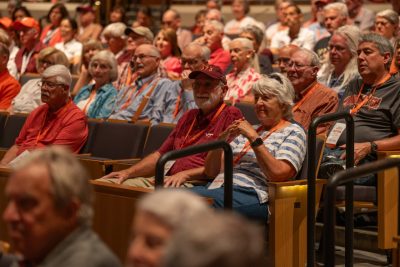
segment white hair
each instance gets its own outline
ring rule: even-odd
[[[278,100],[278,101],[283,107],[283,117],[286,119],[292,119],[292,110],[293,102],[295,94],[294,89],[291,83],[285,75],[278,73],[273,73],[269,75],[261,75],[260,79],[254,83],[252,87],[252,91],[254,95],[267,96],[275,96]]]
[[[310,66],[315,66],[319,68],[320,68],[321,65],[319,57],[315,52],[305,48],[299,48],[293,55],[298,53],[305,54],[307,57],[309,61]]]
[[[376,14],[376,18],[378,17],[382,17],[389,21],[392,24],[397,26],[399,23],[399,14],[393,10],[391,9],[387,9],[382,11],[381,11]]]
[[[246,38],[238,37],[240,38],[236,38],[234,39],[229,43],[232,44],[234,42],[240,42],[243,47],[248,50],[254,50],[253,43],[252,41]]]
[[[69,70],[66,66],[58,64],[49,67],[41,74],[42,78],[50,78],[55,77],[57,82],[58,83],[66,85],[70,88],[72,80],[71,74]]]
[[[92,58],[89,65],[89,71],[91,70],[92,64],[96,61],[105,61],[110,68],[110,82],[115,81],[118,77],[118,66],[117,62],[113,53],[107,50],[103,50],[98,52],[92,57]]]
[[[349,16],[348,12],[348,8],[347,8],[346,4],[339,2],[336,2],[328,4],[322,9],[325,11],[331,10],[335,10],[338,11],[339,15],[343,18],[347,18]]]
[[[210,57],[211,51],[210,53],[210,49],[206,46],[201,45],[195,42],[192,42],[187,45],[184,49],[190,48],[199,49],[201,52],[201,57],[204,61],[208,61]]]
[[[138,204],[138,210],[152,214],[160,220],[164,224],[173,229],[177,228],[184,222],[199,214],[204,215],[212,211],[211,209],[207,204],[205,200],[191,192],[184,190],[161,189],[163,190],[158,190],[153,193],[146,195]]]
[[[213,28],[221,33],[223,33],[224,29],[224,25],[219,21],[215,20],[210,20],[205,22],[205,25],[209,25],[213,27]]]
[[[222,14],[220,10],[216,9],[211,9],[207,11],[206,15],[206,19],[210,19],[207,17],[211,17],[215,20],[222,22]]]
[[[126,26],[124,23],[120,22],[115,22],[117,23],[112,23],[106,26],[103,31],[101,35],[107,38],[112,37],[117,38],[121,38],[125,39],[126,37],[125,32]]]
[[[51,146],[46,148],[34,151],[27,157],[23,159],[20,163],[16,165],[14,170],[17,171],[22,169],[31,165],[44,165],[48,172],[51,182],[51,191],[55,206],[59,210],[67,208],[68,206],[73,200],[78,199],[80,203],[80,207],[78,213],[78,219],[80,224],[90,225],[93,215],[93,210],[92,206],[93,200],[93,195],[91,186],[89,182],[89,177],[86,171],[75,156],[64,147]]]

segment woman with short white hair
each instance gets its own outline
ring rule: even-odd
[[[375,32],[380,35],[388,39],[391,43],[393,46],[395,43],[395,37],[397,36],[399,27],[399,14],[396,12],[390,9],[386,9],[377,13],[375,19]]]
[[[111,83],[116,80],[118,75],[117,64],[113,54],[109,51],[103,50],[94,55],[89,64],[89,72],[94,81],[94,84],[90,84],[83,87],[75,97],[74,101],[79,108],[90,118],[108,118],[112,111],[117,93],[117,91]]]

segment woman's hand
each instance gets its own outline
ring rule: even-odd
[[[243,119],[239,119],[239,120],[234,121],[225,131],[220,134],[219,139],[220,140],[228,141],[232,140],[236,137],[241,134],[251,141],[253,141],[259,136],[257,132],[247,120]]]

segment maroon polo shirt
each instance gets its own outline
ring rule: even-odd
[[[178,150],[193,145],[209,142],[217,139],[220,134],[235,120],[243,118],[242,114],[238,108],[230,106],[226,106],[219,114],[216,118],[213,123],[211,123],[212,119],[223,103],[216,107],[214,111],[205,116],[199,109],[193,109],[186,112],[178,122],[177,125],[158,151],[161,155],[172,150]],[[204,166],[204,163],[207,152],[205,152],[178,159],[176,161],[170,170],[168,174],[172,175],[185,170]],[[194,142],[190,142],[192,138],[202,132],[202,133]]]

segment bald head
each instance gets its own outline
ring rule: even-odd
[[[180,15],[177,11],[172,9],[168,9],[168,10],[164,12],[162,19],[162,27],[165,28],[172,28],[176,30],[180,27],[181,19],[180,20]]]
[[[189,70],[191,71],[200,69],[203,65],[207,64],[210,55],[210,51],[207,47],[199,45],[200,44],[194,43],[190,43],[190,44],[186,46],[183,50],[182,56],[181,59],[184,70]]]
[[[298,50],[299,50],[299,47],[295,45],[290,44],[285,46],[284,46],[279,50],[277,62],[279,67],[281,71],[281,73],[287,73],[287,65],[290,60],[291,56]]]

